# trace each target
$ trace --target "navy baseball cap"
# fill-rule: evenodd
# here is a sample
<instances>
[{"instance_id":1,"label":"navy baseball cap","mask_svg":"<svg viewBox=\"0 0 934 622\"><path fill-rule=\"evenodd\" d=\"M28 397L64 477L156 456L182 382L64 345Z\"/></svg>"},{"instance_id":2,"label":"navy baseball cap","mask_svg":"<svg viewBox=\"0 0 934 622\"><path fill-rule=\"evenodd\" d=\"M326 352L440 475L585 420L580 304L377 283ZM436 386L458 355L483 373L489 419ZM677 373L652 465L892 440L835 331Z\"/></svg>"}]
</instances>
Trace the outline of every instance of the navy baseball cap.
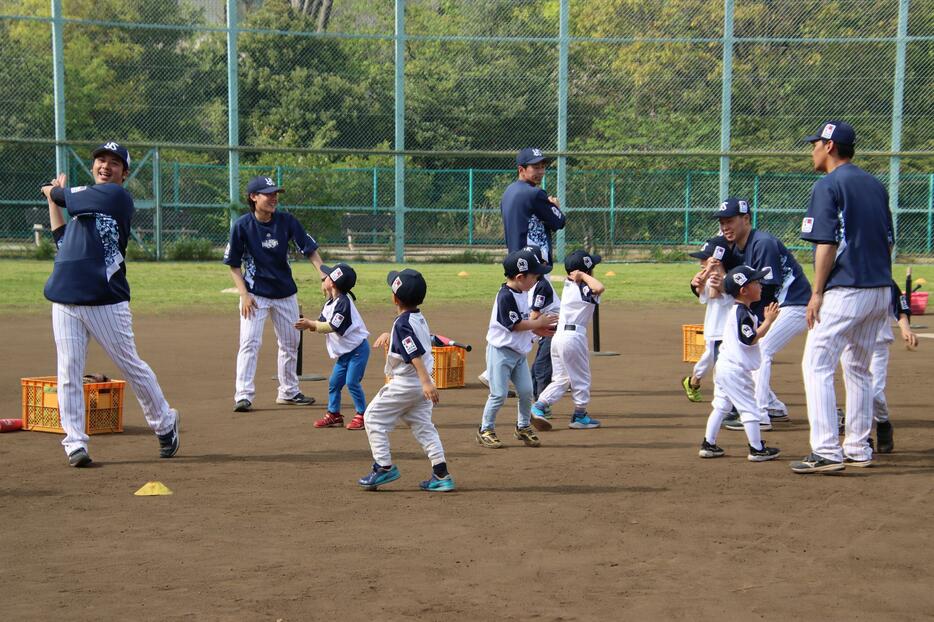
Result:
<instances>
[{"instance_id":1,"label":"navy baseball cap","mask_svg":"<svg viewBox=\"0 0 934 622\"><path fill-rule=\"evenodd\" d=\"M748 283L760 280L768 275L768 270L756 270L750 266L746 265L741 265L734 268L728 272L724 280L724 289L726 293L734 297L738 295L741 288Z\"/></svg>"},{"instance_id":2,"label":"navy baseball cap","mask_svg":"<svg viewBox=\"0 0 934 622\"><path fill-rule=\"evenodd\" d=\"M583 250L578 250L567 255L564 262L565 268L568 273L577 270L585 272L589 272L595 266L601 262L602 258L598 255L590 254Z\"/></svg>"},{"instance_id":3,"label":"navy baseball cap","mask_svg":"<svg viewBox=\"0 0 934 622\"><path fill-rule=\"evenodd\" d=\"M712 214L712 218L727 218L739 215L751 214L749 202L744 199L733 198L729 198L721 203L717 211Z\"/></svg>"},{"instance_id":4,"label":"navy baseball cap","mask_svg":"<svg viewBox=\"0 0 934 622\"><path fill-rule=\"evenodd\" d=\"M427 284L422 274L415 270L407 268L400 271L390 271L387 276L387 282L398 299L403 303L407 305L416 306L423 302L427 292Z\"/></svg>"},{"instance_id":5,"label":"navy baseball cap","mask_svg":"<svg viewBox=\"0 0 934 622\"><path fill-rule=\"evenodd\" d=\"M540 255L530 248L524 248L507 255L502 263L504 270L505 276L510 278L526 273L539 275L546 274L551 271L552 267L543 261Z\"/></svg>"},{"instance_id":6,"label":"navy baseball cap","mask_svg":"<svg viewBox=\"0 0 934 622\"><path fill-rule=\"evenodd\" d=\"M831 140L837 144L850 145L854 145L856 141L856 135L855 130L849 123L842 121L835 121L831 120L823 124L815 134L806 137L805 141L809 143L813 143L819 140Z\"/></svg>"},{"instance_id":7,"label":"navy baseball cap","mask_svg":"<svg viewBox=\"0 0 934 622\"><path fill-rule=\"evenodd\" d=\"M321 266L321 271L331 278L338 290L345 293L349 292L355 285L357 278L356 273L352 267L345 263L336 263L333 267Z\"/></svg>"},{"instance_id":8,"label":"navy baseball cap","mask_svg":"<svg viewBox=\"0 0 934 622\"><path fill-rule=\"evenodd\" d=\"M728 240L722 236L716 236L707 240L699 251L689 254L690 257L701 259L706 259L713 257L718 260L723 261L730 247Z\"/></svg>"},{"instance_id":9,"label":"navy baseball cap","mask_svg":"<svg viewBox=\"0 0 934 622\"><path fill-rule=\"evenodd\" d=\"M539 259L543 263L548 263L548 258L543 248L537 245L530 245L525 246L524 248L533 252Z\"/></svg>"},{"instance_id":10,"label":"navy baseball cap","mask_svg":"<svg viewBox=\"0 0 934 622\"><path fill-rule=\"evenodd\" d=\"M129 169L130 163L130 156L127 149L115 141L110 141L101 145L92 152L92 158L96 158L104 153L110 153L119 157L122 161L126 169Z\"/></svg>"},{"instance_id":11,"label":"navy baseball cap","mask_svg":"<svg viewBox=\"0 0 934 622\"><path fill-rule=\"evenodd\" d=\"M247 194L258 193L269 194L283 191L283 189L277 186L275 182L272 178L264 176L257 176L250 180L247 186Z\"/></svg>"},{"instance_id":12,"label":"navy baseball cap","mask_svg":"<svg viewBox=\"0 0 934 622\"><path fill-rule=\"evenodd\" d=\"M547 163L552 160L543 154L542 150L538 148L527 147L520 150L517 155L516 160L517 165L521 166L525 166L538 163L543 161Z\"/></svg>"}]
</instances>

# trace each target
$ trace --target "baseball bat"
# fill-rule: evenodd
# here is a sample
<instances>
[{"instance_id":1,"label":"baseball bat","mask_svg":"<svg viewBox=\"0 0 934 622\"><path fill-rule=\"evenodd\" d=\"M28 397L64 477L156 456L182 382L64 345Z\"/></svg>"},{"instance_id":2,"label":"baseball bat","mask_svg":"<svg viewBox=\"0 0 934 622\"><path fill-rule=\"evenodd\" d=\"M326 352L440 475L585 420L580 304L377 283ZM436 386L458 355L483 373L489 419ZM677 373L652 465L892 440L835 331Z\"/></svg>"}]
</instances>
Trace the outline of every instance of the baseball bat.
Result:
<instances>
[{"instance_id":1,"label":"baseball bat","mask_svg":"<svg viewBox=\"0 0 934 622\"><path fill-rule=\"evenodd\" d=\"M297 353L296 370L296 374L300 377L303 373L303 338L304 330L302 330L298 332L300 333ZM304 318L301 304L299 307L299 318Z\"/></svg>"},{"instance_id":2,"label":"baseball bat","mask_svg":"<svg viewBox=\"0 0 934 622\"><path fill-rule=\"evenodd\" d=\"M911 307L912 287L912 281L911 268L912 267L908 266L906 272L906 285L904 294L905 294L907 304L910 310Z\"/></svg>"},{"instance_id":3,"label":"baseball bat","mask_svg":"<svg viewBox=\"0 0 934 622\"><path fill-rule=\"evenodd\" d=\"M439 347L444 346L450 346L463 348L464 350L468 352L472 351L472 346L468 344L464 344L444 336L435 334L437 335L432 335L432 344Z\"/></svg>"}]
</instances>

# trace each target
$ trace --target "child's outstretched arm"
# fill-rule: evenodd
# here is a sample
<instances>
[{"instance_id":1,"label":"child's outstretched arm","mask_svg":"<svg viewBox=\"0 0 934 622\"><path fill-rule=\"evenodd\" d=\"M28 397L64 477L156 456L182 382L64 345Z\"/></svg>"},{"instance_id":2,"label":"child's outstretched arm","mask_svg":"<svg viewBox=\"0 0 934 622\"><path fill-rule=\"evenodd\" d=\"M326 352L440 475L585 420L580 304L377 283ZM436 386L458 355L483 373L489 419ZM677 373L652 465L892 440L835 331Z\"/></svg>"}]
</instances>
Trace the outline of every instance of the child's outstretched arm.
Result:
<instances>
[{"instance_id":1,"label":"child's outstretched arm","mask_svg":"<svg viewBox=\"0 0 934 622\"><path fill-rule=\"evenodd\" d=\"M390 341L390 335L388 332L384 332L377 337L372 346L375 349L387 349L389 345Z\"/></svg>"},{"instance_id":2,"label":"child's outstretched arm","mask_svg":"<svg viewBox=\"0 0 934 622\"><path fill-rule=\"evenodd\" d=\"M412 358L411 363L415 369L421 382L423 394L425 398L435 404L439 402L440 396L420 356Z\"/></svg>"}]
</instances>

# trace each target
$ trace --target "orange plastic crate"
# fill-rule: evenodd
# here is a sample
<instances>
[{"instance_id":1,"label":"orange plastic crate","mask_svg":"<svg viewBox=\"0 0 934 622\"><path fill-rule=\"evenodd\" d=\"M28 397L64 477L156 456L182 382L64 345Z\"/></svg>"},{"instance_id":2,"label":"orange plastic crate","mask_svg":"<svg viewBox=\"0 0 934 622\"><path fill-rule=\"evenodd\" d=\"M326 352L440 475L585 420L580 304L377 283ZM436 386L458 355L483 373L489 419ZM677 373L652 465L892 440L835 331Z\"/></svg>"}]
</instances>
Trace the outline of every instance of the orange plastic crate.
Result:
<instances>
[{"instance_id":1,"label":"orange plastic crate","mask_svg":"<svg viewBox=\"0 0 934 622\"><path fill-rule=\"evenodd\" d=\"M432 353L434 364L434 368L432 372L432 379L438 389L465 387L465 371L466 349L454 346L432 346Z\"/></svg>"},{"instance_id":2,"label":"orange plastic crate","mask_svg":"<svg viewBox=\"0 0 934 622\"><path fill-rule=\"evenodd\" d=\"M21 378L22 394L22 409L23 429L28 430L58 433L64 433L61 424L58 405L57 386L57 377L53 376ZM123 401L126 382L121 380L112 380L105 382L84 383L86 434L94 434L123 432Z\"/></svg>"},{"instance_id":3,"label":"orange plastic crate","mask_svg":"<svg viewBox=\"0 0 934 622\"><path fill-rule=\"evenodd\" d=\"M689 324L682 326L683 344L683 361L692 363L699 361L706 347L702 324Z\"/></svg>"}]
</instances>

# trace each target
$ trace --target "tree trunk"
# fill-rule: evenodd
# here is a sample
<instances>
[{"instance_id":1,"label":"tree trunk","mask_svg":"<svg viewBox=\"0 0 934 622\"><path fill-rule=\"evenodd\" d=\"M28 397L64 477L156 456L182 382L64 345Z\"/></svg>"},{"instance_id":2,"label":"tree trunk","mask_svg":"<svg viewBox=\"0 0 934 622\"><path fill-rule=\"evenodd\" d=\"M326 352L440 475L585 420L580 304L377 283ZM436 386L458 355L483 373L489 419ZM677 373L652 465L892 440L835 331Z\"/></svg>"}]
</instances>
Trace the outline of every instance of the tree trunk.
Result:
<instances>
[{"instance_id":1,"label":"tree trunk","mask_svg":"<svg viewBox=\"0 0 934 622\"><path fill-rule=\"evenodd\" d=\"M318 15L317 28L317 32L323 32L327 30L332 4L333 0L319 0L320 4L320 7Z\"/></svg>"}]
</instances>

